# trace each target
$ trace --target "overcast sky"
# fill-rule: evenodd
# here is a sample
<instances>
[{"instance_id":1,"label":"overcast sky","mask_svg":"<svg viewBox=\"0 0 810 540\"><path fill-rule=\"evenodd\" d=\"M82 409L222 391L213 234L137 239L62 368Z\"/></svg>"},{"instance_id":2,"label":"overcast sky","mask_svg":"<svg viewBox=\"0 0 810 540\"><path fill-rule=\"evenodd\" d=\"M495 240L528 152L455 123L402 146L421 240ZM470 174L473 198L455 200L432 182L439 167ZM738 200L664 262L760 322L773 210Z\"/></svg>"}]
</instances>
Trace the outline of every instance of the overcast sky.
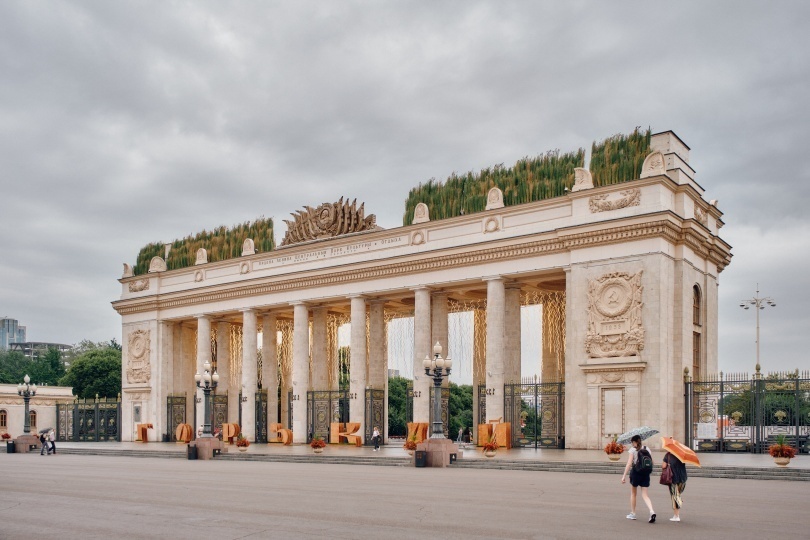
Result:
<instances>
[{"instance_id":1,"label":"overcast sky","mask_svg":"<svg viewBox=\"0 0 810 540\"><path fill-rule=\"evenodd\" d=\"M810 217L810 168L805 162L810 141L810 39L806 30L810 3L804 2L411 2L47 2L8 0L0 4L0 313L28 327L28 340L69 343L121 339L120 318L109 304L119 296L123 261L133 264L142 245L266 216L276 219L277 237L285 231L281 219L302 206L356 196L385 228L401 226L406 192L418 183L558 149L569 151L636 126L675 131L691 148L691 162L708 199L718 199L726 224L720 235L733 246L733 262L720 276L720 367L726 371L752 371L755 363L755 312L739 309L741 299L753 297L757 285L778 307L761 312L762 362L764 369L810 369L806 340L810 334Z\"/></svg>"}]
</instances>

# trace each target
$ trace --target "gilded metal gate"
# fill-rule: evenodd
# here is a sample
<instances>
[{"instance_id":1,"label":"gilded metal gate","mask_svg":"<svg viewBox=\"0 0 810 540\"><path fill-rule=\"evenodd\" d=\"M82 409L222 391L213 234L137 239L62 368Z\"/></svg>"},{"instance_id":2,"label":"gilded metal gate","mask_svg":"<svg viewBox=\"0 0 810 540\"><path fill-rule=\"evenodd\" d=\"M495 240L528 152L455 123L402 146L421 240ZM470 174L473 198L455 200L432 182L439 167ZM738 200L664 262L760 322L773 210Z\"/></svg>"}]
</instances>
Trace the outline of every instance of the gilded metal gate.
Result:
<instances>
[{"instance_id":1,"label":"gilded metal gate","mask_svg":"<svg viewBox=\"0 0 810 540\"><path fill-rule=\"evenodd\" d=\"M752 378L745 374L721 374L698 381L693 381L687 376L685 382L685 425L690 426L685 437L687 445L700 451L735 451L761 453L766 452L777 436L784 435L789 443L803 453L810 453L810 372L806 371L800 374L797 369L794 373L773 373L765 375L757 371Z\"/></svg>"},{"instance_id":2,"label":"gilded metal gate","mask_svg":"<svg viewBox=\"0 0 810 540\"><path fill-rule=\"evenodd\" d=\"M216 429L217 430L222 431L223 423L228 423L228 394L226 391L225 393L212 396L211 397L213 403L211 411L212 417L211 421L212 427L212 431Z\"/></svg>"},{"instance_id":3,"label":"gilded metal gate","mask_svg":"<svg viewBox=\"0 0 810 540\"><path fill-rule=\"evenodd\" d=\"M345 390L325 390L323 391L307 391L307 412L308 426L307 441L311 440L314 435L320 437L331 443L331 422L349 422L349 393Z\"/></svg>"},{"instance_id":4,"label":"gilded metal gate","mask_svg":"<svg viewBox=\"0 0 810 540\"><path fill-rule=\"evenodd\" d=\"M449 437L449 403L450 389L446 387L441 387L441 417L443 432L445 437ZM436 387L431 385L430 390L429 425L428 436L432 434L434 418L434 408L433 406Z\"/></svg>"},{"instance_id":5,"label":"gilded metal gate","mask_svg":"<svg viewBox=\"0 0 810 540\"><path fill-rule=\"evenodd\" d=\"M478 423L481 424L486 423L486 386L482 384L478 386L477 398L478 414Z\"/></svg>"},{"instance_id":6,"label":"gilded metal gate","mask_svg":"<svg viewBox=\"0 0 810 540\"><path fill-rule=\"evenodd\" d=\"M366 389L365 394L365 435L364 440L366 445L373 445L372 437L373 433L373 429L375 426L379 428L381 436L380 445L385 441L383 436L385 424L385 391L381 389Z\"/></svg>"},{"instance_id":7,"label":"gilded metal gate","mask_svg":"<svg viewBox=\"0 0 810 540\"><path fill-rule=\"evenodd\" d=\"M504 385L504 421L511 423L512 447L539 447L563 449L565 436L564 431L564 414L565 386L564 382L536 382L536 380L527 380L523 382Z\"/></svg>"},{"instance_id":8,"label":"gilded metal gate","mask_svg":"<svg viewBox=\"0 0 810 540\"><path fill-rule=\"evenodd\" d=\"M76 400L69 404L57 404L57 441L83 441L88 442L121 441L120 429L121 423L121 405L120 398L99 398L92 400Z\"/></svg>"},{"instance_id":9,"label":"gilded metal gate","mask_svg":"<svg viewBox=\"0 0 810 540\"><path fill-rule=\"evenodd\" d=\"M167 398L167 414L168 440L171 442L177 442L176 436L177 428L180 424L186 423L186 397L185 393L181 395L170 394Z\"/></svg>"}]
</instances>

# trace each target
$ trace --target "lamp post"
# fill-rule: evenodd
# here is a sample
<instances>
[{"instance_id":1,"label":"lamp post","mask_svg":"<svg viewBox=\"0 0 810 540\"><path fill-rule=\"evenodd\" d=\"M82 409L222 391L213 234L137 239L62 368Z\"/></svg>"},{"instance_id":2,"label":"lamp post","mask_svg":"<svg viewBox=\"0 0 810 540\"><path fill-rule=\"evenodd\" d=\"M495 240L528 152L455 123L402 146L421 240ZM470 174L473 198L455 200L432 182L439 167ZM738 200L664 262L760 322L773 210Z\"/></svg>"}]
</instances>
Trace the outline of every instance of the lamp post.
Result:
<instances>
[{"instance_id":1,"label":"lamp post","mask_svg":"<svg viewBox=\"0 0 810 540\"><path fill-rule=\"evenodd\" d=\"M426 355L423 365L426 375L432 377L434 382L433 417L434 417L432 430L431 439L441 439L445 438L443 432L441 414L441 389L442 381L445 376L449 377L452 365L452 361L449 357L445 359L441 357L442 348L438 341L433 348L433 359Z\"/></svg>"},{"instance_id":2,"label":"lamp post","mask_svg":"<svg viewBox=\"0 0 810 540\"><path fill-rule=\"evenodd\" d=\"M760 368L760 329L759 314L760 310L764 310L766 306L772 307L776 307L775 301L769 297L760 297L759 292L758 283L757 286L756 294L753 298L744 300L740 303L740 307L747 310L752 306L756 309L756 366L759 371Z\"/></svg>"},{"instance_id":3,"label":"lamp post","mask_svg":"<svg viewBox=\"0 0 810 540\"><path fill-rule=\"evenodd\" d=\"M202 437L213 437L211 429L210 406L210 392L217 387L219 378L218 372L211 373L211 366L210 362L206 361L203 367L205 371L201 375L198 371L195 375L195 379L197 387L203 390L204 396L204 421Z\"/></svg>"},{"instance_id":4,"label":"lamp post","mask_svg":"<svg viewBox=\"0 0 810 540\"><path fill-rule=\"evenodd\" d=\"M36 394L37 388L37 384L30 385L30 377L26 374L24 377L24 382L18 385L17 389L18 391L18 395L22 396L24 400L24 434L30 434L30 423L29 404L30 398Z\"/></svg>"}]
</instances>

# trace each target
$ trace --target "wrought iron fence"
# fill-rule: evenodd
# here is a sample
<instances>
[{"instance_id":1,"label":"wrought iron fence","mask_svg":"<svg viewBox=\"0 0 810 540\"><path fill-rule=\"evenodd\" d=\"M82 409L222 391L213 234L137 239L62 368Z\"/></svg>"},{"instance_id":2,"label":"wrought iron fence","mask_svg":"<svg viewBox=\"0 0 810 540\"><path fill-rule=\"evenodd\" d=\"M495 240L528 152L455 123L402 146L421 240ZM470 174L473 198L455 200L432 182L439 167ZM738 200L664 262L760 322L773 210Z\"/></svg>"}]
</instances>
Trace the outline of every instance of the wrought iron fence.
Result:
<instances>
[{"instance_id":1,"label":"wrought iron fence","mask_svg":"<svg viewBox=\"0 0 810 540\"><path fill-rule=\"evenodd\" d=\"M322 391L307 391L307 415L308 425L307 440L310 441L315 435L327 441L331 443L331 422L349 422L349 390L324 390Z\"/></svg>"},{"instance_id":2,"label":"wrought iron fence","mask_svg":"<svg viewBox=\"0 0 810 540\"><path fill-rule=\"evenodd\" d=\"M685 378L685 425L689 427L686 434L687 444L699 451L738 451L759 453L766 452L777 436L782 435L801 452L810 454L810 372L774 373L763 374L758 370L752 377L747 374L719 374L694 382L687 374Z\"/></svg>"},{"instance_id":3,"label":"wrought iron fence","mask_svg":"<svg viewBox=\"0 0 810 540\"><path fill-rule=\"evenodd\" d=\"M381 389L375 389L367 388L365 392L365 434L364 441L365 445L373 445L372 435L375 426L379 428L382 435L385 424L385 391ZM381 443L382 445L385 437L381 437Z\"/></svg>"},{"instance_id":4,"label":"wrought iron fence","mask_svg":"<svg viewBox=\"0 0 810 540\"><path fill-rule=\"evenodd\" d=\"M564 416L565 382L540 382L532 378L526 378L520 383L504 384L504 421L511 423L512 447L556 448L561 449L565 448Z\"/></svg>"},{"instance_id":5,"label":"wrought iron fence","mask_svg":"<svg viewBox=\"0 0 810 540\"><path fill-rule=\"evenodd\" d=\"M186 423L186 393L181 394L170 394L167 398L167 417L168 437L168 441L172 442L176 442L177 428L180 424Z\"/></svg>"}]
</instances>

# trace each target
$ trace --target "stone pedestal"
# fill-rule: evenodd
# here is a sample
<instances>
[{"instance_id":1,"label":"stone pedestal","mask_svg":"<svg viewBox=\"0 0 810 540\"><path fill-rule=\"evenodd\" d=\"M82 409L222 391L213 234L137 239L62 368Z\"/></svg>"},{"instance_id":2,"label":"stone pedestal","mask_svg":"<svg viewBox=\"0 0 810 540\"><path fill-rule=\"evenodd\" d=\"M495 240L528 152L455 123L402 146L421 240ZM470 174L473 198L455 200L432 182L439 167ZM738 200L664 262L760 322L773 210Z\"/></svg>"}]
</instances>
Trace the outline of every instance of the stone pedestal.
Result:
<instances>
[{"instance_id":1,"label":"stone pedestal","mask_svg":"<svg viewBox=\"0 0 810 540\"><path fill-rule=\"evenodd\" d=\"M222 451L223 443L214 437L200 437L193 443L197 449L197 460L211 460L214 456L214 450Z\"/></svg>"},{"instance_id":2,"label":"stone pedestal","mask_svg":"<svg viewBox=\"0 0 810 540\"><path fill-rule=\"evenodd\" d=\"M29 449L33 446L36 450L40 450L40 443L39 439L36 435L30 434L28 435L21 435L15 439L15 453L26 453L30 451Z\"/></svg>"},{"instance_id":3,"label":"stone pedestal","mask_svg":"<svg viewBox=\"0 0 810 540\"><path fill-rule=\"evenodd\" d=\"M446 467L450 465L450 454L456 454L458 460L462 457L458 445L451 440L445 438L437 439L429 439L417 444L416 451L425 451L427 459L427 467Z\"/></svg>"}]
</instances>

